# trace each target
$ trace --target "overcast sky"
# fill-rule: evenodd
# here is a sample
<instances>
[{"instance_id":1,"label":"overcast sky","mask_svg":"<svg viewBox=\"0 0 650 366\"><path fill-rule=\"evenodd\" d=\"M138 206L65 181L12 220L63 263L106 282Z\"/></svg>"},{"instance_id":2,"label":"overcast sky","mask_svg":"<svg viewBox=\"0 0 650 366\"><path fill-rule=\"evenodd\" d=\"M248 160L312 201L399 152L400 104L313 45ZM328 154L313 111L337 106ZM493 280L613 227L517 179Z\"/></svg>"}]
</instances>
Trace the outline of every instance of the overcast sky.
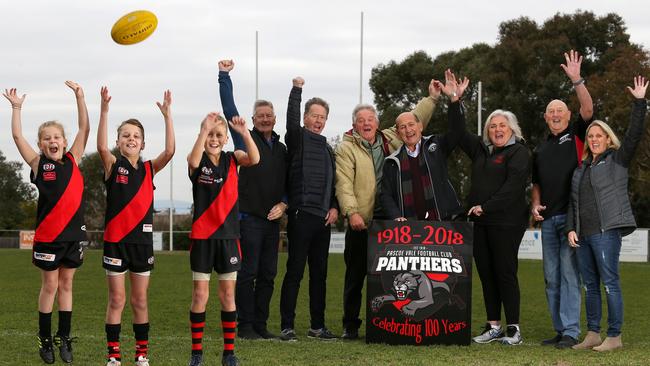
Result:
<instances>
[{"instance_id":1,"label":"overcast sky","mask_svg":"<svg viewBox=\"0 0 650 366\"><path fill-rule=\"evenodd\" d=\"M191 186L186 173L186 157L198 132L200 122L207 112L221 109L218 96L217 60L233 58L236 65L232 74L237 105L243 116L250 117L255 95L255 31L259 31L259 96L276 104L277 130L283 137L287 99L293 76L305 77L303 100L319 95L330 103L331 111L324 134L331 138L351 128L351 111L359 100L360 13L364 11L363 101L372 103L373 97L367 85L371 69L378 64L402 59L416 50L423 50L434 57L442 52L464 48L478 42L495 43L499 23L525 15L541 23L558 12L573 13L578 9L589 10L599 15L615 12L623 17L633 42L650 48L650 25L644 1L501 1L338 1L226 1L204 0L180 1L141 1L23 0L19 2L2 0L0 4L0 89L15 87L27 96L23 109L24 135L35 144L37 126L45 120L57 119L65 125L70 144L76 131L76 108L73 94L63 83L69 78L84 86L91 123L91 133L86 152L94 152L99 111L99 87L107 84L113 97L110 108L109 141L114 141L118 123L133 116L143 122L146 132L145 159L155 156L162 150L164 134L163 120L155 103L167 88L172 91L177 147L173 170L175 199L191 202ZM109 36L113 23L125 13L142 9L150 10L158 16L158 28L150 38L136 45L122 46L115 44ZM10 103L0 100L0 119L5 133L0 133L0 150L11 160L21 160L10 134ZM171 170L166 168L155 179L157 200L169 199ZM563 60L558 50L558 64Z\"/></svg>"}]
</instances>

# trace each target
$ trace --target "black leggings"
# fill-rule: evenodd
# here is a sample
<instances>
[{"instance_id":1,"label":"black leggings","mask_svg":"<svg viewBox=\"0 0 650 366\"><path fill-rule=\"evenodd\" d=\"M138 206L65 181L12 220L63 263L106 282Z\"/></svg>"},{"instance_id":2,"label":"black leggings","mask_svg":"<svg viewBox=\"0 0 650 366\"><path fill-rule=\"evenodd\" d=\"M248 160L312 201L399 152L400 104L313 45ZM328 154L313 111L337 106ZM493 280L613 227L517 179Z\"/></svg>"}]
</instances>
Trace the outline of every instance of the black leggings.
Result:
<instances>
[{"instance_id":1,"label":"black leggings","mask_svg":"<svg viewBox=\"0 0 650 366\"><path fill-rule=\"evenodd\" d=\"M519 324L520 294L517 276L518 264L518 250L525 230L525 226L495 225L488 225L474 224L474 243L473 250L474 258L482 285L484 300L488 321L501 320L501 305L503 304L507 324Z\"/></svg>"}]
</instances>

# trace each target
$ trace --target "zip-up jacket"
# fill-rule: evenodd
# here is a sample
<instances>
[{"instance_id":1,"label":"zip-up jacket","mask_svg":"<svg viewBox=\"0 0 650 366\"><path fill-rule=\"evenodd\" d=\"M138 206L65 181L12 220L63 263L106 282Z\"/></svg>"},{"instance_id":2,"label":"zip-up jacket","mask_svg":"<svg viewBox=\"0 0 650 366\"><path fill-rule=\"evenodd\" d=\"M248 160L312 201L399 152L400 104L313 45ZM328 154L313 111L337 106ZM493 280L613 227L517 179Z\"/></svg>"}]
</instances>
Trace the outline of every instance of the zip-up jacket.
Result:
<instances>
[{"instance_id":1,"label":"zip-up jacket","mask_svg":"<svg viewBox=\"0 0 650 366\"><path fill-rule=\"evenodd\" d=\"M459 102L449 104L448 113L449 131L443 135L435 135L422 137L419 154L423 154L432 186L434 199L434 207L427 207L427 210L435 210L438 219L447 220L462 212L462 206L452 185L449 178L447 164L447 158L458 144L463 134L465 120ZM404 216L404 208L400 158L407 156L405 145L386 158L384 168L382 181L381 202L386 217L393 219Z\"/></svg>"},{"instance_id":2,"label":"zip-up jacket","mask_svg":"<svg viewBox=\"0 0 650 366\"><path fill-rule=\"evenodd\" d=\"M628 195L628 168L642 136L644 128L644 122L647 110L647 103L645 99L637 99L633 104L629 126L623 141L619 149L608 149L594 161L591 154L584 160L582 165L575 170L572 178L571 199L568 210L565 232L575 231L580 236L579 203L579 194L581 181L588 165L590 177L600 221L601 232L619 228L622 236L628 235L637 227Z\"/></svg>"}]
</instances>

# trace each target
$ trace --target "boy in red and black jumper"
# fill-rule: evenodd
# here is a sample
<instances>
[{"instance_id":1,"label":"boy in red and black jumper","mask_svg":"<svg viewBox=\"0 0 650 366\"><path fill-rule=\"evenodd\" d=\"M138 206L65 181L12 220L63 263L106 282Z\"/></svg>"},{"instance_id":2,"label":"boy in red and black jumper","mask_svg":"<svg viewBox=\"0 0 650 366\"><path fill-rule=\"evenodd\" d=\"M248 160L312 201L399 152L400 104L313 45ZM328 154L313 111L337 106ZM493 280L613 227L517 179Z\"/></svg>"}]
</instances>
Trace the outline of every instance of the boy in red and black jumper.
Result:
<instances>
[{"instance_id":1,"label":"boy in red and black jumper","mask_svg":"<svg viewBox=\"0 0 650 366\"><path fill-rule=\"evenodd\" d=\"M107 192L107 203L105 223L103 266L106 270L109 292L105 329L107 337L107 366L121 366L121 358L119 337L121 329L121 316L125 303L125 276L130 270L131 294L130 298L133 311L133 329L136 341L135 362L136 366L149 366L148 351L148 337L149 329L147 293L150 275L154 263L152 234L153 230L153 176L165 167L174 155L175 143L171 110L171 92L165 91L163 104L157 103L164 117L165 123L165 149L154 159L143 162L139 154L144 148L144 130L142 124L136 119L125 120L118 128L117 146L119 150L119 156L115 157L110 151L107 141L107 127L109 103L111 99L105 86L101 88L101 112L97 138L97 148L104 167L104 175Z\"/></svg>"},{"instance_id":2,"label":"boy in red and black jumper","mask_svg":"<svg viewBox=\"0 0 650 366\"><path fill-rule=\"evenodd\" d=\"M207 115L201 124L200 132L188 158L189 175L192 182L194 207L192 228L190 236L192 243L190 251L190 259L193 276L193 287L190 317L192 340L192 352L189 366L202 366L203 355L202 348L202 339L206 316L205 312L209 295L209 280L213 269L219 274L219 297L221 305L221 315L224 343L221 365L232 366L240 365L234 353L234 344L236 325L236 309L234 297L237 273L241 265L241 256L239 248L238 193L238 179L237 166L251 166L259 163L259 152L242 117L234 117L230 123L231 128L242 136L247 151L224 152L223 148L228 140L226 121L214 112Z\"/></svg>"},{"instance_id":3,"label":"boy in red and black jumper","mask_svg":"<svg viewBox=\"0 0 650 366\"><path fill-rule=\"evenodd\" d=\"M89 122L83 89L76 82L66 81L66 85L74 91L77 102L79 130L69 151L66 151L68 145L65 136L63 125L55 121L47 121L38 127L38 146L40 154L33 149L22 134L21 109L26 95L19 97L15 89L6 90L3 94L12 104L12 134L20 154L31 169L31 182L37 186L39 194L37 209L37 225L34 238L32 261L41 271L41 286L38 303L39 313L39 355L45 363L52 364L55 360L53 342L58 346L61 360L66 363L71 363L73 359L70 334L72 310L72 288L75 271L83 263L83 251L79 242L87 240L84 222L84 206L82 200L84 185L83 178L77 164L83 155L89 133ZM59 307L59 327L53 341L51 334L51 318L55 296Z\"/></svg>"}]
</instances>

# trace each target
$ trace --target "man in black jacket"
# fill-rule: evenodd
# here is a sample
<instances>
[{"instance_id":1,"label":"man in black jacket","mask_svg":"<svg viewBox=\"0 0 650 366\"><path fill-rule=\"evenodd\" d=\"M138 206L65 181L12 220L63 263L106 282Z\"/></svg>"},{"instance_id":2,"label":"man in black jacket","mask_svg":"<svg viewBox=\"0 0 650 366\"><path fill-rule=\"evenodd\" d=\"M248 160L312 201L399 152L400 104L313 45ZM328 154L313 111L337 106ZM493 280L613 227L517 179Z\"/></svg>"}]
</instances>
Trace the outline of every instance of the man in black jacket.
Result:
<instances>
[{"instance_id":1,"label":"man in black jacket","mask_svg":"<svg viewBox=\"0 0 650 366\"><path fill-rule=\"evenodd\" d=\"M279 135L273 131L276 119L272 102L258 99L254 104L253 127L251 134L260 154L260 163L251 167L240 167L238 186L239 193L242 264L237 280L235 298L238 311L238 337L244 339L272 339L277 337L268 331L267 322L277 268L279 236L279 221L287 207L285 196L287 161L287 148L279 139ZM239 114L236 108L233 95L233 88L229 73L234 67L233 60L221 60L219 64L219 79L221 104L228 120ZM242 148L241 137L231 129L233 140L237 148Z\"/></svg>"},{"instance_id":2,"label":"man in black jacket","mask_svg":"<svg viewBox=\"0 0 650 366\"><path fill-rule=\"evenodd\" d=\"M300 126L300 108L302 89L305 81L300 77L295 77L290 95L287 113L287 129L285 140L288 150L289 161L288 178L288 194L289 204L287 233L289 242L288 251L287 270L282 284L280 308L281 314L281 340L297 341L294 329L295 310L300 283L303 275L305 264L309 262L309 282L311 326L308 332L308 337L326 340L337 338L325 326L325 306L327 267L330 237L331 233L330 225L336 222L338 215L338 206L335 196L335 168L333 151L329 146L325 137L321 135L329 114L329 105L321 98L313 98L306 102L303 118L304 127Z\"/></svg>"}]
</instances>

